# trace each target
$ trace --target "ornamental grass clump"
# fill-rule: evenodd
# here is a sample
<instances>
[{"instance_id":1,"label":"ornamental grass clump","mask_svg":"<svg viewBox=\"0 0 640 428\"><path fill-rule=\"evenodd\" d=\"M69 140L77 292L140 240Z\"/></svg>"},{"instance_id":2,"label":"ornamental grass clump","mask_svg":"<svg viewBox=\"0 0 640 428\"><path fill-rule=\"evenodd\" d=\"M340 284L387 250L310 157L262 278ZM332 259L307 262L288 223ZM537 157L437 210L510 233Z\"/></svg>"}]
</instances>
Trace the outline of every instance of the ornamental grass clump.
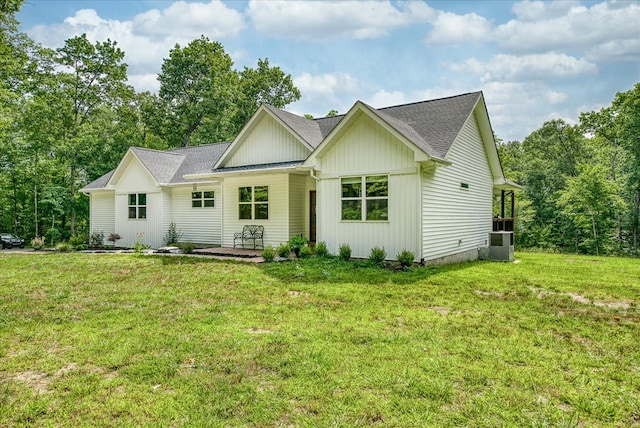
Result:
<instances>
[{"instance_id":1,"label":"ornamental grass clump","mask_svg":"<svg viewBox=\"0 0 640 428\"><path fill-rule=\"evenodd\" d=\"M348 261L351 259L351 249L350 245L345 243L346 244L341 244L339 247L339 256L341 260Z\"/></svg>"},{"instance_id":2,"label":"ornamental grass clump","mask_svg":"<svg viewBox=\"0 0 640 428\"><path fill-rule=\"evenodd\" d=\"M275 250L278 256L279 257L284 258L288 258L291 252L291 249L288 243L280 243L276 250Z\"/></svg>"},{"instance_id":3,"label":"ornamental grass clump","mask_svg":"<svg viewBox=\"0 0 640 428\"><path fill-rule=\"evenodd\" d=\"M413 265L415 258L415 254L405 249L398 253L396 257L397 260L400 265L405 268Z\"/></svg>"},{"instance_id":4,"label":"ornamental grass clump","mask_svg":"<svg viewBox=\"0 0 640 428\"><path fill-rule=\"evenodd\" d=\"M385 261L386 257L386 250L382 247L383 248L377 247L373 247L370 252L368 259L373 263L380 265Z\"/></svg>"},{"instance_id":5,"label":"ornamental grass clump","mask_svg":"<svg viewBox=\"0 0 640 428\"><path fill-rule=\"evenodd\" d=\"M31 240L31 245L34 250L40 250L44 248L45 244L44 238L40 237L36 237Z\"/></svg>"},{"instance_id":6,"label":"ornamental grass clump","mask_svg":"<svg viewBox=\"0 0 640 428\"><path fill-rule=\"evenodd\" d=\"M264 249L262 253L262 256L265 262L273 262L275 258L276 252L272 245L267 245Z\"/></svg>"},{"instance_id":7,"label":"ornamental grass clump","mask_svg":"<svg viewBox=\"0 0 640 428\"><path fill-rule=\"evenodd\" d=\"M329 256L329 252L326 243L327 242L321 241L316 244L315 249L315 253L317 257L321 257L323 258Z\"/></svg>"}]
</instances>

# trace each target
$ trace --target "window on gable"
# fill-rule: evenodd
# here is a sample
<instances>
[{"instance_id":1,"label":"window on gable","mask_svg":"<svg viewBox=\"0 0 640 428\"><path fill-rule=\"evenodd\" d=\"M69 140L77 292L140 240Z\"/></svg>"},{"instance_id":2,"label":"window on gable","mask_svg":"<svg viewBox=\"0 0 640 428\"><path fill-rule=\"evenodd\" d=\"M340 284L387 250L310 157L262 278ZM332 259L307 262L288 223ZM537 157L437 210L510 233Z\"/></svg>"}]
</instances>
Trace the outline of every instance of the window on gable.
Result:
<instances>
[{"instance_id":1,"label":"window on gable","mask_svg":"<svg viewBox=\"0 0 640 428\"><path fill-rule=\"evenodd\" d=\"M268 186L247 186L238 188L239 219L254 220L267 220L269 217L269 197Z\"/></svg>"},{"instance_id":2,"label":"window on gable","mask_svg":"<svg viewBox=\"0 0 640 428\"><path fill-rule=\"evenodd\" d=\"M139 194L128 194L128 219L147 219L147 197L146 193L141 193Z\"/></svg>"},{"instance_id":3,"label":"window on gable","mask_svg":"<svg viewBox=\"0 0 640 428\"><path fill-rule=\"evenodd\" d=\"M215 196L214 191L197 191L192 193L192 208L212 207L216 206L215 205Z\"/></svg>"},{"instance_id":4,"label":"window on gable","mask_svg":"<svg viewBox=\"0 0 640 428\"><path fill-rule=\"evenodd\" d=\"M378 176L350 177L341 179L341 186L342 220L359 221L388 221L388 176L384 175Z\"/></svg>"}]
</instances>

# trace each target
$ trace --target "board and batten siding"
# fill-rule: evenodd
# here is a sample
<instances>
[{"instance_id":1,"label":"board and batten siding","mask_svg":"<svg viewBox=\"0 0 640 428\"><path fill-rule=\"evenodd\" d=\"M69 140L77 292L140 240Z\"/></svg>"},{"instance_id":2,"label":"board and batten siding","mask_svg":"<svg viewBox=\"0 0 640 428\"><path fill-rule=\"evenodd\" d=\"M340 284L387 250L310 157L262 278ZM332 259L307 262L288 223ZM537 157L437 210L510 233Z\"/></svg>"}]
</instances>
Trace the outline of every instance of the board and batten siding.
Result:
<instances>
[{"instance_id":1,"label":"board and batten siding","mask_svg":"<svg viewBox=\"0 0 640 428\"><path fill-rule=\"evenodd\" d=\"M372 247L384 247L388 259L395 259L397 254L404 249L408 250L419 256L420 244L420 223L419 219L420 197L420 178L413 152L402 142L366 115L360 114L353 123L323 155L321 159L322 169L317 187L317 240L326 242L330 252L337 254L341 244L345 243L350 245L353 257L363 258L369 256ZM341 177L359 177L368 175L389 175L388 221L343 221L341 210Z\"/></svg>"},{"instance_id":2,"label":"board and batten siding","mask_svg":"<svg viewBox=\"0 0 640 428\"><path fill-rule=\"evenodd\" d=\"M102 232L104 236L103 244L109 244L108 238L111 233L115 233L114 192L112 191L99 192L94 192L90 194L90 227L91 233L98 233Z\"/></svg>"},{"instance_id":3,"label":"board and batten siding","mask_svg":"<svg viewBox=\"0 0 640 428\"><path fill-rule=\"evenodd\" d=\"M256 165L272 163L293 161L306 159L311 152L286 129L269 115L264 115L263 117L233 154L224 164L225 167L231 167L249 165Z\"/></svg>"},{"instance_id":4,"label":"board and batten siding","mask_svg":"<svg viewBox=\"0 0 640 428\"><path fill-rule=\"evenodd\" d=\"M222 209L223 201L221 184L215 185L197 185L197 192L214 191L214 207L192 207L192 196L193 186L171 188L172 221L176 223L177 229L182 233L181 242L192 242L198 244L222 245ZM168 230L168 224L165 229Z\"/></svg>"},{"instance_id":5,"label":"board and batten siding","mask_svg":"<svg viewBox=\"0 0 640 428\"><path fill-rule=\"evenodd\" d=\"M422 176L423 247L422 254L425 261L433 260L475 250L487 245L488 235L492 228L492 202L493 180L486 154L475 116L471 114L446 156L451 165L423 171ZM462 183L468 184L468 188L463 188Z\"/></svg>"},{"instance_id":6,"label":"board and batten siding","mask_svg":"<svg viewBox=\"0 0 640 428\"><path fill-rule=\"evenodd\" d=\"M233 247L234 233L241 232L244 225L256 224L264 226L264 245L271 245L276 246L280 243L288 241L290 237L289 230L289 174L264 174L264 175L229 177L223 180L223 211L224 221L222 247ZM269 186L269 220L261 220L239 219L238 188L246 186Z\"/></svg>"},{"instance_id":7,"label":"board and batten siding","mask_svg":"<svg viewBox=\"0 0 640 428\"><path fill-rule=\"evenodd\" d=\"M162 239L163 235L162 229L164 224L164 196L161 189L142 165L136 159L132 159L115 185L115 228L114 232L119 234L122 238L117 242L117 246L133 247L137 241L149 245L153 248L157 248L163 245ZM147 193L147 219L128 219L128 197L129 193Z\"/></svg>"}]
</instances>

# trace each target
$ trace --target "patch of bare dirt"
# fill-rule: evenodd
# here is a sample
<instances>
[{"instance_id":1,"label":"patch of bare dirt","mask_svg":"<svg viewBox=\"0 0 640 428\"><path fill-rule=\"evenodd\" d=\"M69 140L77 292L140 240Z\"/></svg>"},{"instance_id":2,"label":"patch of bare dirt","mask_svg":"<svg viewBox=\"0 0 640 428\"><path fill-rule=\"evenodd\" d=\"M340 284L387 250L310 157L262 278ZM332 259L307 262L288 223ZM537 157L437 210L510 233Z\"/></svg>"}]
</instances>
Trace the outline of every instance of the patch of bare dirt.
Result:
<instances>
[{"instance_id":1,"label":"patch of bare dirt","mask_svg":"<svg viewBox=\"0 0 640 428\"><path fill-rule=\"evenodd\" d=\"M593 305L599 307L604 307L609 309L626 310L631 307L631 303L627 300L609 302L598 300L592 300L577 293L565 292L566 293L558 292L552 292L546 291L532 287L528 287L532 292L537 293L537 298L541 299L547 296L555 295L566 296L570 297L574 302L587 305Z\"/></svg>"},{"instance_id":2,"label":"patch of bare dirt","mask_svg":"<svg viewBox=\"0 0 640 428\"><path fill-rule=\"evenodd\" d=\"M447 316L449 314L450 310L451 309L447 307L435 306L431 306L433 307L428 307L428 309L434 312L439 315L443 316Z\"/></svg>"},{"instance_id":3,"label":"patch of bare dirt","mask_svg":"<svg viewBox=\"0 0 640 428\"><path fill-rule=\"evenodd\" d=\"M267 334L272 333L272 331L268 329L258 328L252 328L248 330L249 333L258 334Z\"/></svg>"},{"instance_id":4,"label":"patch of bare dirt","mask_svg":"<svg viewBox=\"0 0 640 428\"><path fill-rule=\"evenodd\" d=\"M504 293L498 292L491 292L479 290L475 290L475 293L482 296L500 297L504 297Z\"/></svg>"},{"instance_id":5,"label":"patch of bare dirt","mask_svg":"<svg viewBox=\"0 0 640 428\"><path fill-rule=\"evenodd\" d=\"M15 374L13 377L9 377L8 380L18 381L23 382L30 388L35 392L39 394L45 394L51 392L48 388L50 381L46 372L35 372L31 370Z\"/></svg>"}]
</instances>

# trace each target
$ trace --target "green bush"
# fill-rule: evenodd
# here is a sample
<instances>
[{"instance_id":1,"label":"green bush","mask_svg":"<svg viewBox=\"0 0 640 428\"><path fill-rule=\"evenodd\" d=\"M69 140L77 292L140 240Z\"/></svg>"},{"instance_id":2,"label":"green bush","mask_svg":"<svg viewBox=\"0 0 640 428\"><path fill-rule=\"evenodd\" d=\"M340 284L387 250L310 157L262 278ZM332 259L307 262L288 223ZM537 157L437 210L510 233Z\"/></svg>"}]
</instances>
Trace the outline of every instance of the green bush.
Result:
<instances>
[{"instance_id":1,"label":"green bush","mask_svg":"<svg viewBox=\"0 0 640 428\"><path fill-rule=\"evenodd\" d=\"M275 258L276 252L273 247L272 245L267 245L264 249L262 253L262 257L264 258L265 262L272 262Z\"/></svg>"},{"instance_id":2,"label":"green bush","mask_svg":"<svg viewBox=\"0 0 640 428\"><path fill-rule=\"evenodd\" d=\"M309 246L305 245L306 246L301 247L299 253L299 257L302 258L307 258L311 257L313 253L311 248Z\"/></svg>"},{"instance_id":3,"label":"green bush","mask_svg":"<svg viewBox=\"0 0 640 428\"><path fill-rule=\"evenodd\" d=\"M321 241L316 244L315 249L316 256L321 257L326 257L330 254L329 253L328 249L326 243L327 242Z\"/></svg>"},{"instance_id":4,"label":"green bush","mask_svg":"<svg viewBox=\"0 0 640 428\"><path fill-rule=\"evenodd\" d=\"M192 254L195 249L195 244L194 244L191 242L183 242L185 243L180 243L177 245L181 250L184 254Z\"/></svg>"},{"instance_id":5,"label":"green bush","mask_svg":"<svg viewBox=\"0 0 640 428\"><path fill-rule=\"evenodd\" d=\"M61 232L59 231L54 227L51 227L53 228L48 229L45 235L49 240L50 244L53 245L58 242L61 238Z\"/></svg>"},{"instance_id":6,"label":"green bush","mask_svg":"<svg viewBox=\"0 0 640 428\"><path fill-rule=\"evenodd\" d=\"M168 229L167 233L164 235L163 239L166 245L174 244L179 242L182 236L183 235L181 231L177 229L177 226L175 222L171 222Z\"/></svg>"},{"instance_id":7,"label":"green bush","mask_svg":"<svg viewBox=\"0 0 640 428\"><path fill-rule=\"evenodd\" d=\"M284 258L288 258L291 252L291 248L288 243L280 243L276 250L277 255L280 257Z\"/></svg>"},{"instance_id":8,"label":"green bush","mask_svg":"<svg viewBox=\"0 0 640 428\"><path fill-rule=\"evenodd\" d=\"M104 244L104 233L105 232L102 231L98 232L93 232L90 237L89 242L89 247L94 248L102 248Z\"/></svg>"},{"instance_id":9,"label":"green bush","mask_svg":"<svg viewBox=\"0 0 640 428\"><path fill-rule=\"evenodd\" d=\"M57 243L56 249L61 252L68 252L72 250L74 248L67 242L62 242L58 244Z\"/></svg>"},{"instance_id":10,"label":"green bush","mask_svg":"<svg viewBox=\"0 0 640 428\"><path fill-rule=\"evenodd\" d=\"M381 264L385 261L386 257L386 252L384 248L377 247L373 247L370 252L369 259L372 262L379 265Z\"/></svg>"},{"instance_id":11,"label":"green bush","mask_svg":"<svg viewBox=\"0 0 640 428\"><path fill-rule=\"evenodd\" d=\"M80 245L86 244L87 240L85 236L79 235L75 235L69 238L69 244L74 248Z\"/></svg>"},{"instance_id":12,"label":"green bush","mask_svg":"<svg viewBox=\"0 0 640 428\"><path fill-rule=\"evenodd\" d=\"M349 244L341 244L339 247L339 256L342 260L346 261L350 260L351 256L351 248Z\"/></svg>"},{"instance_id":13,"label":"green bush","mask_svg":"<svg viewBox=\"0 0 640 428\"><path fill-rule=\"evenodd\" d=\"M134 250L136 253L140 253L144 251L145 250L150 248L150 245L144 243L140 241L137 241L134 246Z\"/></svg>"},{"instance_id":14,"label":"green bush","mask_svg":"<svg viewBox=\"0 0 640 428\"><path fill-rule=\"evenodd\" d=\"M413 265L415 257L415 254L410 251L406 250L404 250L397 254L396 258L400 265L404 267L408 267Z\"/></svg>"},{"instance_id":15,"label":"green bush","mask_svg":"<svg viewBox=\"0 0 640 428\"><path fill-rule=\"evenodd\" d=\"M75 246L75 250L78 251L83 251L88 249L88 245L83 243L84 244L79 244Z\"/></svg>"},{"instance_id":16,"label":"green bush","mask_svg":"<svg viewBox=\"0 0 640 428\"><path fill-rule=\"evenodd\" d=\"M44 248L45 244L44 238L40 237L36 237L31 240L31 245L34 250L40 250Z\"/></svg>"}]
</instances>

